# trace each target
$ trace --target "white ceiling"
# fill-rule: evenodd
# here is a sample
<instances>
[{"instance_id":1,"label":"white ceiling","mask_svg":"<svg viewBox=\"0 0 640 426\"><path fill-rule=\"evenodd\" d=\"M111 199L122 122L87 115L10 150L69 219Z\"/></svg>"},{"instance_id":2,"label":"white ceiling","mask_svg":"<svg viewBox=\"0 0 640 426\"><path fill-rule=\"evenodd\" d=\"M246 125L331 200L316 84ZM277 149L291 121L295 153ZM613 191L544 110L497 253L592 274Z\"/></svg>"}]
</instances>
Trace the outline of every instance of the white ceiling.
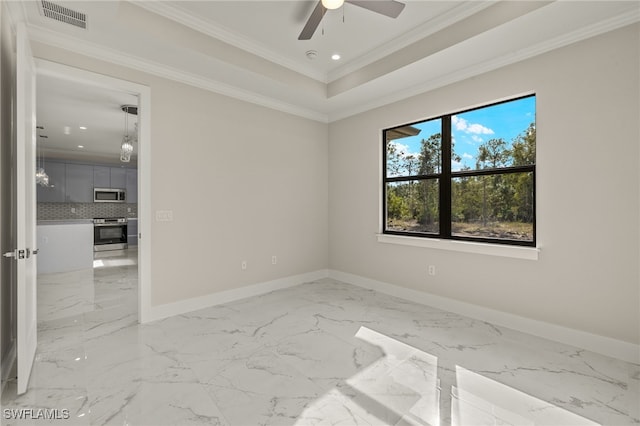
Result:
<instances>
[{"instance_id":1,"label":"white ceiling","mask_svg":"<svg viewBox=\"0 0 640 426\"><path fill-rule=\"evenodd\" d=\"M35 0L8 3L17 20L26 20L32 40L112 62L283 111L324 122L330 122L500 67L640 20L640 1L455 1L405 0L406 7L396 20L349 4L336 11L329 11L311 40L299 42L298 36L316 3L308 1L235 0L231 1L78 1L55 2L87 14L87 30L81 29L43 17ZM51 122L50 128L59 128L65 119L39 107L39 120ZM81 90L77 88L40 93L37 98L46 106L44 98ZM113 107L115 100L107 95L104 100L112 105L96 107L95 112ZM313 62L304 55L307 50L317 50L318 56ZM341 53L341 61L330 60L332 53Z\"/></svg>"},{"instance_id":2,"label":"white ceiling","mask_svg":"<svg viewBox=\"0 0 640 426\"><path fill-rule=\"evenodd\" d=\"M103 89L93 86L78 86L77 82L40 74L36 80L37 90L37 125L43 127L37 134L47 137L38 139L38 150L44 157L77 160L89 159L93 161L109 163L119 162L120 147L125 131L125 113L121 110L121 105L137 105L138 101L137 97L126 93ZM128 128L130 136L135 133L136 116L130 114L128 118ZM131 163L135 165L138 149L136 141Z\"/></svg>"}]
</instances>

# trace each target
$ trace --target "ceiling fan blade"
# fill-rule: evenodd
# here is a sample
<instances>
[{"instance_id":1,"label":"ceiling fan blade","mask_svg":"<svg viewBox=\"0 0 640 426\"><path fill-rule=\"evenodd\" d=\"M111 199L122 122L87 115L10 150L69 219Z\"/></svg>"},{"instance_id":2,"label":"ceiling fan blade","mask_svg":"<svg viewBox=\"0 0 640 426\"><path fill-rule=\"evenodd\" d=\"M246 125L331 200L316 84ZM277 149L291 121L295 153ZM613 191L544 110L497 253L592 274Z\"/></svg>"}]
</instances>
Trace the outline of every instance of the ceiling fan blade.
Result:
<instances>
[{"instance_id":1,"label":"ceiling fan blade","mask_svg":"<svg viewBox=\"0 0 640 426\"><path fill-rule=\"evenodd\" d=\"M319 0L316 6L309 18L298 38L298 40L309 40L313 35L315 31L319 25L326 11L322 4Z\"/></svg>"},{"instance_id":2,"label":"ceiling fan blade","mask_svg":"<svg viewBox=\"0 0 640 426\"><path fill-rule=\"evenodd\" d=\"M372 11L392 18L397 18L404 8L406 4L393 0L345 0L349 3Z\"/></svg>"}]
</instances>

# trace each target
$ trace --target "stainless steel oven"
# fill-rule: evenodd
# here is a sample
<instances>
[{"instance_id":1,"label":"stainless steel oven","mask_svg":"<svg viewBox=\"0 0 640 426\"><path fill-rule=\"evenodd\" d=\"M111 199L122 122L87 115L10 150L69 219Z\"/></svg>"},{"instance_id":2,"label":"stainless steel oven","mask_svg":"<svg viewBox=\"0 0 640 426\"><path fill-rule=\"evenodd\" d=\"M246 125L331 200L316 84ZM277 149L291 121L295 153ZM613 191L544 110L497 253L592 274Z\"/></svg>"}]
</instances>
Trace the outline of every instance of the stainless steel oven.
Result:
<instances>
[{"instance_id":1,"label":"stainless steel oven","mask_svg":"<svg viewBox=\"0 0 640 426\"><path fill-rule=\"evenodd\" d=\"M127 239L127 218L94 218L94 251L100 251L124 249L128 248Z\"/></svg>"}]
</instances>

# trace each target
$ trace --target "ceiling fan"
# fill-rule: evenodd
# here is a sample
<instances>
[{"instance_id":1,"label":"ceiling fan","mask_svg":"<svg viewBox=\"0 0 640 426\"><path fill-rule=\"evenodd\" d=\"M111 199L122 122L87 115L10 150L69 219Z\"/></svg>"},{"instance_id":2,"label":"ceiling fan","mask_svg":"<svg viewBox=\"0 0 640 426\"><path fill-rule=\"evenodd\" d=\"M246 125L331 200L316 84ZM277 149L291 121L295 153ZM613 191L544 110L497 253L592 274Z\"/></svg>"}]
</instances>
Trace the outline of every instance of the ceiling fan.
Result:
<instances>
[{"instance_id":1,"label":"ceiling fan","mask_svg":"<svg viewBox=\"0 0 640 426\"><path fill-rule=\"evenodd\" d=\"M297 40L310 40L327 10L332 9L336 9L342 6L346 2L366 9L392 18L397 18L404 8L405 4L394 0L320 0L317 4L300 34Z\"/></svg>"}]
</instances>

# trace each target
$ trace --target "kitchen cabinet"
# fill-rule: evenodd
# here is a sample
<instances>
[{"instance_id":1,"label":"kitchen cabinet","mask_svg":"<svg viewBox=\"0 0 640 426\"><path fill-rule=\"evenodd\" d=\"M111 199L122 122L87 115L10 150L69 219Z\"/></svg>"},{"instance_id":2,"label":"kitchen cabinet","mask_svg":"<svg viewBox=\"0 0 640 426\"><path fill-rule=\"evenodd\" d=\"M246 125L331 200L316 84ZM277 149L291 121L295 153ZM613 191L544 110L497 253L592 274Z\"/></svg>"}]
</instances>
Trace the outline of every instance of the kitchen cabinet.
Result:
<instances>
[{"instance_id":1,"label":"kitchen cabinet","mask_svg":"<svg viewBox=\"0 0 640 426\"><path fill-rule=\"evenodd\" d=\"M126 193L126 197L127 203L137 203L138 193L138 182L137 169L126 169L126 187L125 185Z\"/></svg>"},{"instance_id":2,"label":"kitchen cabinet","mask_svg":"<svg viewBox=\"0 0 640 426\"><path fill-rule=\"evenodd\" d=\"M49 177L49 187L44 187L37 184L37 202L65 202L66 172L66 165L63 163L48 161L44 165L45 171Z\"/></svg>"},{"instance_id":3,"label":"kitchen cabinet","mask_svg":"<svg viewBox=\"0 0 640 426\"><path fill-rule=\"evenodd\" d=\"M126 173L127 169L119 167L97 166L93 166L93 186L97 188L109 188L126 189Z\"/></svg>"},{"instance_id":4,"label":"kitchen cabinet","mask_svg":"<svg viewBox=\"0 0 640 426\"><path fill-rule=\"evenodd\" d=\"M88 203L93 202L94 172L94 167L90 165L74 164L66 164L66 176L65 199L66 202L82 203Z\"/></svg>"},{"instance_id":5,"label":"kitchen cabinet","mask_svg":"<svg viewBox=\"0 0 640 426\"><path fill-rule=\"evenodd\" d=\"M138 192L137 187L137 169L86 164L66 163L55 161L47 161L44 165L45 170L49 177L50 187L37 186L37 202L58 202L81 203L93 203L93 188L109 188L126 189L126 203L137 203Z\"/></svg>"},{"instance_id":6,"label":"kitchen cabinet","mask_svg":"<svg viewBox=\"0 0 640 426\"><path fill-rule=\"evenodd\" d=\"M125 189L126 187L126 169L118 167L110 167L110 188Z\"/></svg>"},{"instance_id":7,"label":"kitchen cabinet","mask_svg":"<svg viewBox=\"0 0 640 426\"><path fill-rule=\"evenodd\" d=\"M96 188L111 188L110 177L110 173L111 168L106 166L93 166L93 186Z\"/></svg>"}]
</instances>

